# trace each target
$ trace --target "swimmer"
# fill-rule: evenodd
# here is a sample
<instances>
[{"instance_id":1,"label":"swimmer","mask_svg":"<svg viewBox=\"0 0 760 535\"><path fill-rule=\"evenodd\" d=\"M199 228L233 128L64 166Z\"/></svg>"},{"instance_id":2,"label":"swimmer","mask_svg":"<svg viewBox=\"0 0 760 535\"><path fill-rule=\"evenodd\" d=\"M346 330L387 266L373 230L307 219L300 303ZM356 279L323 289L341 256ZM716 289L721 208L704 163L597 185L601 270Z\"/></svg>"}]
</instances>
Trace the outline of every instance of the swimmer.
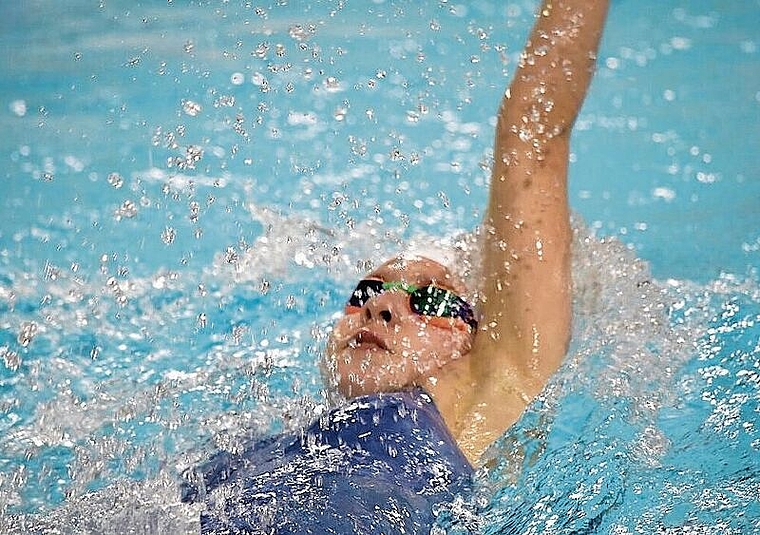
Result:
<instances>
[{"instance_id":1,"label":"swimmer","mask_svg":"<svg viewBox=\"0 0 760 535\"><path fill-rule=\"evenodd\" d=\"M446 266L427 258L408 256L391 259L363 279L350 299L346 316L336 324L328 348L327 365L339 391L346 397L418 386L430 394L457 443L474 465L487 446L513 424L560 364L568 346L571 319L570 228L567 195L567 172L571 129L583 101L594 70L596 53L607 9L607 1L593 0L544 1L514 78L501 103L498 115L490 193L483 229L481 280L472 282L480 291L478 322L470 321L472 308L459 297L468 294L467 287Z\"/></svg>"},{"instance_id":2,"label":"swimmer","mask_svg":"<svg viewBox=\"0 0 760 535\"><path fill-rule=\"evenodd\" d=\"M206 501L201 530L211 533L428 533L434 519L433 506L463 492L485 449L514 423L560 365L568 346L571 320L570 230L567 185L570 134L594 72L596 55L609 0L544 0L512 81L499 107L489 197L481 232L479 280L463 281L456 275L458 269L422 255L403 254L389 260L363 278L347 300L346 311L331 333L323 363L327 384L347 399L346 403L324 416L297 437L275 437L236 455L221 453L193 473L183 490L185 501ZM477 292L476 304L465 299Z\"/></svg>"}]
</instances>

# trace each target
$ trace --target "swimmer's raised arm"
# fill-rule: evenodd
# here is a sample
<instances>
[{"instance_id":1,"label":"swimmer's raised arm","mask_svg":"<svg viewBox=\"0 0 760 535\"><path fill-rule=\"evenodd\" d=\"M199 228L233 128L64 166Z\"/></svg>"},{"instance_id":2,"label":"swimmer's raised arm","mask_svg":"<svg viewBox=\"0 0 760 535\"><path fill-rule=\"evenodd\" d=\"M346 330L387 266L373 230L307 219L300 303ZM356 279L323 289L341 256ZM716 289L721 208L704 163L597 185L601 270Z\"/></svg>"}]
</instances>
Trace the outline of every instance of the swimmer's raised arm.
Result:
<instances>
[{"instance_id":1,"label":"swimmer's raised arm","mask_svg":"<svg viewBox=\"0 0 760 535\"><path fill-rule=\"evenodd\" d=\"M570 228L567 195L567 172L571 129L583 102L594 71L596 55L608 6L608 0L545 0L539 10L537 19L509 88L505 93L498 113L490 194L484 224L482 313L481 330L475 340L471 364L474 381L483 393L481 403L516 395L528 400L540 391L549 375L557 369L567 348L571 319ZM518 403L519 412L506 416L505 428L512 424L525 406Z\"/></svg>"}]
</instances>

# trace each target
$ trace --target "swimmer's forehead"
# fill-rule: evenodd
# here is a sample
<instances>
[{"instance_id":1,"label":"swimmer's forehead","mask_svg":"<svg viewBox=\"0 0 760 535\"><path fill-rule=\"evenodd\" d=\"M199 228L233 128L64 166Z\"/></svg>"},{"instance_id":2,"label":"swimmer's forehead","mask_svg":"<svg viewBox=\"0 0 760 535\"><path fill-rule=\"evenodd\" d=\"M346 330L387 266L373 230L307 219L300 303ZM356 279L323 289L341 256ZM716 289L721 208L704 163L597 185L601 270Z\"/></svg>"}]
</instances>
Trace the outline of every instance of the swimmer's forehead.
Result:
<instances>
[{"instance_id":1,"label":"swimmer's forehead","mask_svg":"<svg viewBox=\"0 0 760 535\"><path fill-rule=\"evenodd\" d=\"M400 281L411 285L422 286L431 284L458 292L464 292L464 284L443 265L433 260L422 257L412 259L397 257L389 260L367 275L368 278L375 278L385 281Z\"/></svg>"}]
</instances>

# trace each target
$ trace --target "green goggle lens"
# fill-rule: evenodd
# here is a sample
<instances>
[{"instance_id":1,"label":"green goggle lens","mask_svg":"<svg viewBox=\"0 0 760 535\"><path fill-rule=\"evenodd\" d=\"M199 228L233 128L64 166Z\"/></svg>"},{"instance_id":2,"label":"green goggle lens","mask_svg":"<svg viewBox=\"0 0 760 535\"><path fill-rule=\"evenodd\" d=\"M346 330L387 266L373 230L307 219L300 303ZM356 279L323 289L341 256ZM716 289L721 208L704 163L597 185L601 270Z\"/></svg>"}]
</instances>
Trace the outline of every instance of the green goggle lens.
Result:
<instances>
[{"instance_id":1,"label":"green goggle lens","mask_svg":"<svg viewBox=\"0 0 760 535\"><path fill-rule=\"evenodd\" d=\"M410 297L410 308L415 313L428 316L459 318L476 330L477 324L472 307L464 300L449 290L431 285L419 287L398 281L386 282L370 279L365 279L360 281L348 301L348 306L363 307L368 300L388 290L398 290L405 291Z\"/></svg>"}]
</instances>

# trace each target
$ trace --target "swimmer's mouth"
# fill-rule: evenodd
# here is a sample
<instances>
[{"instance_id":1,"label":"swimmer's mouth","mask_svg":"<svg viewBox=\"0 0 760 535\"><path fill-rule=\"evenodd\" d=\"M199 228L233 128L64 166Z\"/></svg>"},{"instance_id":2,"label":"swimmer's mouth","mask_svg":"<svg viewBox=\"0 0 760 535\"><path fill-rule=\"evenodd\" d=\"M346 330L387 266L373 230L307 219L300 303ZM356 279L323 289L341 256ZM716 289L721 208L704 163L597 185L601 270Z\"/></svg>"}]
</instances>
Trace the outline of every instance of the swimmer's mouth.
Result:
<instances>
[{"instance_id":1,"label":"swimmer's mouth","mask_svg":"<svg viewBox=\"0 0 760 535\"><path fill-rule=\"evenodd\" d=\"M348 347L357 347L363 345L374 345L386 351L388 348L382 339L370 331L362 329L348 343Z\"/></svg>"}]
</instances>

